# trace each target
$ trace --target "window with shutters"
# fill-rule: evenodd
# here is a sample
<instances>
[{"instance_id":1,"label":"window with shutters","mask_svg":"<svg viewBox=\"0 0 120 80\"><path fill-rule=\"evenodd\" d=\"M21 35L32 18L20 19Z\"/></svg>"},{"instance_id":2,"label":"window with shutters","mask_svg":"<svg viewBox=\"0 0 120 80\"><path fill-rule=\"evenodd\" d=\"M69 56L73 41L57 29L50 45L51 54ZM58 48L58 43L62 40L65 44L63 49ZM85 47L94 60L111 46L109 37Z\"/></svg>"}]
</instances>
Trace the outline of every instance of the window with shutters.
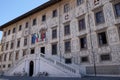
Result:
<instances>
[{"instance_id":1,"label":"window with shutters","mask_svg":"<svg viewBox=\"0 0 120 80\"><path fill-rule=\"evenodd\" d=\"M70 8L69 2L68 4L67 2L64 6L64 13L65 13L69 12Z\"/></svg>"},{"instance_id":2,"label":"window with shutters","mask_svg":"<svg viewBox=\"0 0 120 80\"><path fill-rule=\"evenodd\" d=\"M53 19L55 17L57 17L57 10L53 10L53 17L52 15Z\"/></svg>"},{"instance_id":3,"label":"window with shutters","mask_svg":"<svg viewBox=\"0 0 120 80\"><path fill-rule=\"evenodd\" d=\"M4 44L2 44L1 49L1 51L4 51Z\"/></svg>"},{"instance_id":4,"label":"window with shutters","mask_svg":"<svg viewBox=\"0 0 120 80\"><path fill-rule=\"evenodd\" d=\"M14 41L12 41L11 44L10 49L13 49L14 45Z\"/></svg>"},{"instance_id":5,"label":"window with shutters","mask_svg":"<svg viewBox=\"0 0 120 80\"><path fill-rule=\"evenodd\" d=\"M2 62L2 55L0 55L0 62Z\"/></svg>"},{"instance_id":6,"label":"window with shutters","mask_svg":"<svg viewBox=\"0 0 120 80\"><path fill-rule=\"evenodd\" d=\"M107 39L106 32L102 32L98 33L98 38L99 46L103 46L108 44Z\"/></svg>"},{"instance_id":7,"label":"window with shutters","mask_svg":"<svg viewBox=\"0 0 120 80\"><path fill-rule=\"evenodd\" d=\"M57 43L53 43L55 44L52 44L52 55L57 55Z\"/></svg>"},{"instance_id":8,"label":"window with shutters","mask_svg":"<svg viewBox=\"0 0 120 80\"><path fill-rule=\"evenodd\" d=\"M23 30L22 29L22 25L19 25L19 31Z\"/></svg>"},{"instance_id":9,"label":"window with shutters","mask_svg":"<svg viewBox=\"0 0 120 80\"><path fill-rule=\"evenodd\" d=\"M18 60L19 58L19 51L17 51L15 56L15 60Z\"/></svg>"},{"instance_id":10,"label":"window with shutters","mask_svg":"<svg viewBox=\"0 0 120 80\"><path fill-rule=\"evenodd\" d=\"M72 59L70 58L66 58L65 61L66 64L71 64L72 63Z\"/></svg>"},{"instance_id":11,"label":"window with shutters","mask_svg":"<svg viewBox=\"0 0 120 80\"><path fill-rule=\"evenodd\" d=\"M21 47L20 46L20 39L18 39L17 42L17 48Z\"/></svg>"},{"instance_id":12,"label":"window with shutters","mask_svg":"<svg viewBox=\"0 0 120 80\"><path fill-rule=\"evenodd\" d=\"M110 61L111 59L111 58L110 54L104 54L100 55L100 60L103 61Z\"/></svg>"},{"instance_id":13,"label":"window with shutters","mask_svg":"<svg viewBox=\"0 0 120 80\"><path fill-rule=\"evenodd\" d=\"M65 44L65 51L66 53L71 52L71 44L70 40L66 40L68 41L65 41L64 46Z\"/></svg>"},{"instance_id":14,"label":"window with shutters","mask_svg":"<svg viewBox=\"0 0 120 80\"><path fill-rule=\"evenodd\" d=\"M11 31L9 30L8 30L8 34L9 36Z\"/></svg>"},{"instance_id":15,"label":"window with shutters","mask_svg":"<svg viewBox=\"0 0 120 80\"><path fill-rule=\"evenodd\" d=\"M6 50L8 50L9 44L9 42L7 42L6 45Z\"/></svg>"},{"instance_id":16,"label":"window with shutters","mask_svg":"<svg viewBox=\"0 0 120 80\"><path fill-rule=\"evenodd\" d=\"M17 32L16 31L16 28L13 28L13 33Z\"/></svg>"},{"instance_id":17,"label":"window with shutters","mask_svg":"<svg viewBox=\"0 0 120 80\"><path fill-rule=\"evenodd\" d=\"M120 17L120 2L114 5L114 6L116 17Z\"/></svg>"},{"instance_id":18,"label":"window with shutters","mask_svg":"<svg viewBox=\"0 0 120 80\"><path fill-rule=\"evenodd\" d=\"M37 19L35 19L37 18L33 19L33 24L31 25L35 26L37 23Z\"/></svg>"},{"instance_id":19,"label":"window with shutters","mask_svg":"<svg viewBox=\"0 0 120 80\"><path fill-rule=\"evenodd\" d=\"M4 33L4 38L6 35L6 30Z\"/></svg>"},{"instance_id":20,"label":"window with shutters","mask_svg":"<svg viewBox=\"0 0 120 80\"><path fill-rule=\"evenodd\" d=\"M81 5L84 1L85 0L77 0L77 6Z\"/></svg>"},{"instance_id":21,"label":"window with shutters","mask_svg":"<svg viewBox=\"0 0 120 80\"><path fill-rule=\"evenodd\" d=\"M57 29L55 28L56 29L52 29L52 39L56 39L57 37Z\"/></svg>"},{"instance_id":22,"label":"window with shutters","mask_svg":"<svg viewBox=\"0 0 120 80\"><path fill-rule=\"evenodd\" d=\"M9 53L9 59L11 62L12 58L12 53Z\"/></svg>"},{"instance_id":23,"label":"window with shutters","mask_svg":"<svg viewBox=\"0 0 120 80\"><path fill-rule=\"evenodd\" d=\"M85 57L81 57L81 63L85 63L89 62L88 56L83 56Z\"/></svg>"},{"instance_id":24,"label":"window with shutters","mask_svg":"<svg viewBox=\"0 0 120 80\"><path fill-rule=\"evenodd\" d=\"M78 21L79 31L87 29L86 28L85 21L84 17L83 19L81 19Z\"/></svg>"},{"instance_id":25,"label":"window with shutters","mask_svg":"<svg viewBox=\"0 0 120 80\"><path fill-rule=\"evenodd\" d=\"M7 65L3 65L3 68L7 67L5 66Z\"/></svg>"},{"instance_id":26,"label":"window with shutters","mask_svg":"<svg viewBox=\"0 0 120 80\"><path fill-rule=\"evenodd\" d=\"M101 24L105 22L104 17L103 11L102 10L95 13L96 24Z\"/></svg>"},{"instance_id":27,"label":"window with shutters","mask_svg":"<svg viewBox=\"0 0 120 80\"><path fill-rule=\"evenodd\" d=\"M43 22L46 21L46 15L44 15L43 14L42 19Z\"/></svg>"},{"instance_id":28,"label":"window with shutters","mask_svg":"<svg viewBox=\"0 0 120 80\"><path fill-rule=\"evenodd\" d=\"M87 49L87 40L85 35L84 37L80 37L80 49L82 50L83 49Z\"/></svg>"},{"instance_id":29,"label":"window with shutters","mask_svg":"<svg viewBox=\"0 0 120 80\"><path fill-rule=\"evenodd\" d=\"M70 35L70 24L68 24L64 26L64 34L65 36Z\"/></svg>"},{"instance_id":30,"label":"window with shutters","mask_svg":"<svg viewBox=\"0 0 120 80\"><path fill-rule=\"evenodd\" d=\"M12 67L11 66L11 64L8 64L8 68Z\"/></svg>"},{"instance_id":31,"label":"window with shutters","mask_svg":"<svg viewBox=\"0 0 120 80\"><path fill-rule=\"evenodd\" d=\"M5 53L4 56L4 61L8 60L7 59L7 53Z\"/></svg>"},{"instance_id":32,"label":"window with shutters","mask_svg":"<svg viewBox=\"0 0 120 80\"><path fill-rule=\"evenodd\" d=\"M26 28L28 28L28 22L26 22L25 27Z\"/></svg>"},{"instance_id":33,"label":"window with shutters","mask_svg":"<svg viewBox=\"0 0 120 80\"><path fill-rule=\"evenodd\" d=\"M24 46L28 45L27 44L27 37L25 37L24 40Z\"/></svg>"},{"instance_id":34,"label":"window with shutters","mask_svg":"<svg viewBox=\"0 0 120 80\"><path fill-rule=\"evenodd\" d=\"M27 50L25 50L27 49L23 50L23 55L24 57L27 53Z\"/></svg>"},{"instance_id":35,"label":"window with shutters","mask_svg":"<svg viewBox=\"0 0 120 80\"><path fill-rule=\"evenodd\" d=\"M34 54L35 53L35 49L33 49L35 48L31 49L31 54Z\"/></svg>"}]
</instances>

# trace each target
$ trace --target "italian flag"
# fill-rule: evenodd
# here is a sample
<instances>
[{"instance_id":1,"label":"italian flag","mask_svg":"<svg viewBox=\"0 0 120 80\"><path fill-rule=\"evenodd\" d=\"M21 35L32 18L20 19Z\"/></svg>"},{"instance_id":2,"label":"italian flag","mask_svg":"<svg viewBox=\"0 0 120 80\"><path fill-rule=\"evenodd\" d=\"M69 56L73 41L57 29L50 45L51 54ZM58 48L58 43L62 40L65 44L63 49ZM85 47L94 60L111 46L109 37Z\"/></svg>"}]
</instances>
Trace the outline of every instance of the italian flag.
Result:
<instances>
[{"instance_id":1,"label":"italian flag","mask_svg":"<svg viewBox=\"0 0 120 80\"><path fill-rule=\"evenodd\" d=\"M38 42L40 37L38 33L36 35L36 42Z\"/></svg>"}]
</instances>

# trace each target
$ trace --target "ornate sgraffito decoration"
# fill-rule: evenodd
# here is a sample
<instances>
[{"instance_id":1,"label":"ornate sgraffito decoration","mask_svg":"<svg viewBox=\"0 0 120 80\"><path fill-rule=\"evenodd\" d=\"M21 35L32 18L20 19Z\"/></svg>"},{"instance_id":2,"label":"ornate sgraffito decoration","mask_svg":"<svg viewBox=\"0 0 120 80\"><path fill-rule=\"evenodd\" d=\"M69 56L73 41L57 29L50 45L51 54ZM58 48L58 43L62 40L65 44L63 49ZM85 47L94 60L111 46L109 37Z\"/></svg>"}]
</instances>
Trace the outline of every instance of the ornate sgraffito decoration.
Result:
<instances>
[{"instance_id":1,"label":"ornate sgraffito decoration","mask_svg":"<svg viewBox=\"0 0 120 80\"><path fill-rule=\"evenodd\" d=\"M15 39L15 35L13 33L12 38L12 40Z\"/></svg>"},{"instance_id":2,"label":"ornate sgraffito decoration","mask_svg":"<svg viewBox=\"0 0 120 80\"><path fill-rule=\"evenodd\" d=\"M99 0L94 0L94 4L97 5L99 4Z\"/></svg>"},{"instance_id":3,"label":"ornate sgraffito decoration","mask_svg":"<svg viewBox=\"0 0 120 80\"><path fill-rule=\"evenodd\" d=\"M25 31L25 35L27 35L28 31Z\"/></svg>"},{"instance_id":4,"label":"ornate sgraffito decoration","mask_svg":"<svg viewBox=\"0 0 120 80\"><path fill-rule=\"evenodd\" d=\"M32 35L32 41L33 43L38 42L46 41L46 33L47 29L43 28L41 29L36 33Z\"/></svg>"},{"instance_id":5,"label":"ornate sgraffito decoration","mask_svg":"<svg viewBox=\"0 0 120 80\"><path fill-rule=\"evenodd\" d=\"M69 19L69 15L67 15L69 14L65 15L65 20L68 20Z\"/></svg>"}]
</instances>

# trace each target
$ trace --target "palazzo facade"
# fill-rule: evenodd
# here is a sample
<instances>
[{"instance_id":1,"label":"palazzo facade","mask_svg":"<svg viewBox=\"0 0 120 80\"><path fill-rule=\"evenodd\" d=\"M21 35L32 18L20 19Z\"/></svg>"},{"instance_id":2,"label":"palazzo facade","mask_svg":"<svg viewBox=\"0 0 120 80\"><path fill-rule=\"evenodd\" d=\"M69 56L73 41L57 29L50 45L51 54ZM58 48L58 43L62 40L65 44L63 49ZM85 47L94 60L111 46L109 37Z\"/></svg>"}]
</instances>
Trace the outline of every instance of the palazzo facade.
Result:
<instances>
[{"instance_id":1,"label":"palazzo facade","mask_svg":"<svg viewBox=\"0 0 120 80\"><path fill-rule=\"evenodd\" d=\"M25 72L30 76L35 76L46 71L46 75L51 76L63 76L62 74L69 76L74 74L78 75L91 75L95 74L100 75L115 75L120 76L120 0L50 0L42 5L12 20L5 24L0 26L0 30L4 32L3 33L1 44L0 63L0 71L5 73L3 75L20 75L20 73ZM64 70L60 72L63 68ZM67 73L63 72L66 71Z\"/></svg>"}]
</instances>

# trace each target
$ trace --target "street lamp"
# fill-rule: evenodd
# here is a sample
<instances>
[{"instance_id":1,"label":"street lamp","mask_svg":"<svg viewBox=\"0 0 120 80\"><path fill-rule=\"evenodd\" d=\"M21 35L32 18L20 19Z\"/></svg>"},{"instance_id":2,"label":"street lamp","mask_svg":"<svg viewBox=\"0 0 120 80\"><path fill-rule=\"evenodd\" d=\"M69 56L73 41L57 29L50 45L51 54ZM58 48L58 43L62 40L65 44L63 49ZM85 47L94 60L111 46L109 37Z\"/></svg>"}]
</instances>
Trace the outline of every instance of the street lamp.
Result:
<instances>
[{"instance_id":1,"label":"street lamp","mask_svg":"<svg viewBox=\"0 0 120 80\"><path fill-rule=\"evenodd\" d=\"M88 17L88 24L90 36L90 40L91 48L91 52L93 56L93 63L94 73L95 77L97 73L96 68L96 67L95 54L93 50L93 49L92 36L91 35L92 31L90 25L90 17L89 6L89 2L90 1L86 0L87 9Z\"/></svg>"}]
</instances>

